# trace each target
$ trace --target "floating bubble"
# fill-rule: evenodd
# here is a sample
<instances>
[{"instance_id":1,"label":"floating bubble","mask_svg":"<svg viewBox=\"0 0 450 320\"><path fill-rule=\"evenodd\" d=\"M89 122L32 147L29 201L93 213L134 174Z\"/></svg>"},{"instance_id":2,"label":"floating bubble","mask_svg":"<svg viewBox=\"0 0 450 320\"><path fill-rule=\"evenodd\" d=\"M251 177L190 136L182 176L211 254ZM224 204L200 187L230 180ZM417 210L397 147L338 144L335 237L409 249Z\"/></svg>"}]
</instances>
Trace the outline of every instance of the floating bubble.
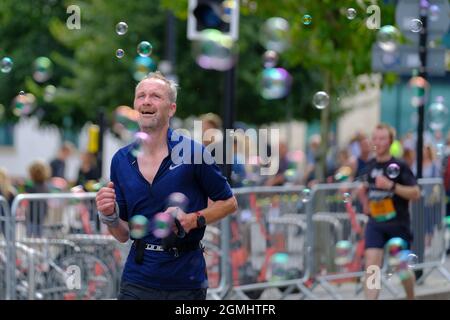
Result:
<instances>
[{"instance_id":1,"label":"floating bubble","mask_svg":"<svg viewBox=\"0 0 450 320\"><path fill-rule=\"evenodd\" d=\"M322 109L326 108L329 104L329 96L326 92L322 91L319 91L315 93L313 99L313 105L318 109Z\"/></svg>"},{"instance_id":2,"label":"floating bubble","mask_svg":"<svg viewBox=\"0 0 450 320\"><path fill-rule=\"evenodd\" d=\"M5 73L9 73L12 69L13 65L13 61L12 59L8 57L4 57L1 62L1 66L0 68L1 72Z\"/></svg>"},{"instance_id":3,"label":"floating bubble","mask_svg":"<svg viewBox=\"0 0 450 320\"><path fill-rule=\"evenodd\" d=\"M409 24L409 28L412 32L417 33L421 31L423 27L422 21L419 19L412 19Z\"/></svg>"},{"instance_id":4,"label":"floating bubble","mask_svg":"<svg viewBox=\"0 0 450 320\"><path fill-rule=\"evenodd\" d=\"M223 33L215 29L206 29L201 32L199 40L194 42L192 49L197 64L203 69L223 71L228 70L234 65L236 57L237 48L231 36Z\"/></svg>"},{"instance_id":5,"label":"floating bubble","mask_svg":"<svg viewBox=\"0 0 450 320\"><path fill-rule=\"evenodd\" d=\"M116 57L120 59L123 58L125 53L123 49L117 49L116 52Z\"/></svg>"},{"instance_id":6,"label":"floating bubble","mask_svg":"<svg viewBox=\"0 0 450 320\"><path fill-rule=\"evenodd\" d=\"M136 81L140 81L145 78L148 74L149 73L155 71L157 67L156 64L151 57L147 57L137 56L134 62L134 71L133 76Z\"/></svg>"},{"instance_id":7,"label":"floating bubble","mask_svg":"<svg viewBox=\"0 0 450 320\"><path fill-rule=\"evenodd\" d=\"M415 266L418 262L418 256L413 253L409 253L407 257L407 263L409 268L414 268Z\"/></svg>"},{"instance_id":8,"label":"floating bubble","mask_svg":"<svg viewBox=\"0 0 450 320\"><path fill-rule=\"evenodd\" d=\"M168 207L178 207L185 212L186 212L187 208L188 208L189 200L183 193L179 192L175 192L175 193L170 194L168 198Z\"/></svg>"},{"instance_id":9,"label":"floating bubble","mask_svg":"<svg viewBox=\"0 0 450 320\"><path fill-rule=\"evenodd\" d=\"M15 97L12 103L13 112L17 117L26 116L30 114L34 111L36 99L34 95L30 93L26 93L28 94L20 94Z\"/></svg>"},{"instance_id":10,"label":"floating bubble","mask_svg":"<svg viewBox=\"0 0 450 320\"><path fill-rule=\"evenodd\" d=\"M448 120L449 114L448 108L447 107L444 103L444 99L442 96L438 96L435 101L435 102L431 104L428 111L429 127L433 130L442 130L446 125Z\"/></svg>"},{"instance_id":11,"label":"floating bubble","mask_svg":"<svg viewBox=\"0 0 450 320\"><path fill-rule=\"evenodd\" d=\"M56 94L56 87L53 85L47 85L44 90L44 101L48 102L52 102L53 101Z\"/></svg>"},{"instance_id":12,"label":"floating bubble","mask_svg":"<svg viewBox=\"0 0 450 320\"><path fill-rule=\"evenodd\" d=\"M156 214L153 221L153 235L158 238L164 238L168 236L171 232L173 223L173 217L168 213L161 212L161 213Z\"/></svg>"},{"instance_id":13,"label":"floating bubble","mask_svg":"<svg viewBox=\"0 0 450 320\"><path fill-rule=\"evenodd\" d=\"M284 176L287 182L293 183L293 182L297 181L298 176L297 174L297 170L293 168L289 168L291 169L287 169L284 173Z\"/></svg>"},{"instance_id":14,"label":"floating bubble","mask_svg":"<svg viewBox=\"0 0 450 320\"><path fill-rule=\"evenodd\" d=\"M357 13L355 9L353 8L348 8L347 11L347 17L349 20L353 20L356 17Z\"/></svg>"},{"instance_id":15,"label":"floating bubble","mask_svg":"<svg viewBox=\"0 0 450 320\"><path fill-rule=\"evenodd\" d=\"M381 49L385 51L392 52L396 50L400 36L400 34L399 30L395 27L391 25L387 25L382 27L379 31L377 35L377 41L378 45Z\"/></svg>"},{"instance_id":16,"label":"floating bubble","mask_svg":"<svg viewBox=\"0 0 450 320\"><path fill-rule=\"evenodd\" d=\"M303 188L302 195L302 201L303 203L307 203L310 199L311 195L311 190L309 188L305 188L304 190Z\"/></svg>"},{"instance_id":17,"label":"floating bubble","mask_svg":"<svg viewBox=\"0 0 450 320\"><path fill-rule=\"evenodd\" d=\"M148 220L145 216L141 215L134 215L130 220L129 224L130 226L130 236L135 239L141 239L145 237L147 235L148 231Z\"/></svg>"},{"instance_id":18,"label":"floating bubble","mask_svg":"<svg viewBox=\"0 0 450 320\"><path fill-rule=\"evenodd\" d=\"M349 166L344 166L340 167L334 176L336 182L341 182L345 181L349 179L352 173L352 168Z\"/></svg>"},{"instance_id":19,"label":"floating bubble","mask_svg":"<svg viewBox=\"0 0 450 320\"><path fill-rule=\"evenodd\" d=\"M335 248L336 252L335 263L336 265L341 266L345 265L351 262L352 254L352 248L353 246L351 242L346 240L340 240L342 241L338 241Z\"/></svg>"},{"instance_id":20,"label":"floating bubble","mask_svg":"<svg viewBox=\"0 0 450 320\"><path fill-rule=\"evenodd\" d=\"M140 42L137 48L137 50L138 54L142 57L147 57L151 55L153 48L151 44L147 41L143 41L141 42Z\"/></svg>"},{"instance_id":21,"label":"floating bubble","mask_svg":"<svg viewBox=\"0 0 450 320\"><path fill-rule=\"evenodd\" d=\"M123 22L119 22L116 26L116 33L119 35L123 35L127 33L128 27L127 23Z\"/></svg>"},{"instance_id":22,"label":"floating bubble","mask_svg":"<svg viewBox=\"0 0 450 320\"><path fill-rule=\"evenodd\" d=\"M394 179L398 177L400 173L400 166L396 163L390 163L386 169L386 173L387 175L390 179Z\"/></svg>"},{"instance_id":23,"label":"floating bubble","mask_svg":"<svg viewBox=\"0 0 450 320\"><path fill-rule=\"evenodd\" d=\"M306 14L302 17L302 21L304 25L310 25L312 22L312 16L308 14Z\"/></svg>"},{"instance_id":24,"label":"floating bubble","mask_svg":"<svg viewBox=\"0 0 450 320\"><path fill-rule=\"evenodd\" d=\"M450 228L450 216L446 216L444 219L444 226L445 224L447 228Z\"/></svg>"},{"instance_id":25,"label":"floating bubble","mask_svg":"<svg viewBox=\"0 0 450 320\"><path fill-rule=\"evenodd\" d=\"M33 65L34 69L33 76L34 80L41 83L46 81L52 76L53 68L53 64L49 58L45 57L39 57L34 61Z\"/></svg>"},{"instance_id":26,"label":"floating bubble","mask_svg":"<svg viewBox=\"0 0 450 320\"><path fill-rule=\"evenodd\" d=\"M350 193L346 192L344 192L342 196L343 200L344 203L348 203L352 202L352 197Z\"/></svg>"},{"instance_id":27,"label":"floating bubble","mask_svg":"<svg viewBox=\"0 0 450 320\"><path fill-rule=\"evenodd\" d=\"M278 99L282 98L288 95L292 81L292 79L288 71L282 68L267 68L262 71L261 84L261 96L267 100Z\"/></svg>"},{"instance_id":28,"label":"floating bubble","mask_svg":"<svg viewBox=\"0 0 450 320\"><path fill-rule=\"evenodd\" d=\"M284 51L288 48L289 44L290 28L289 23L286 19L279 17L273 17L266 20L263 26L260 31L260 43L268 50L272 50L280 53Z\"/></svg>"},{"instance_id":29,"label":"floating bubble","mask_svg":"<svg viewBox=\"0 0 450 320\"><path fill-rule=\"evenodd\" d=\"M288 272L289 255L286 253L281 253L279 252L274 254L271 258L270 269L268 273L270 276L268 280L271 281L276 281L287 280Z\"/></svg>"},{"instance_id":30,"label":"floating bubble","mask_svg":"<svg viewBox=\"0 0 450 320\"><path fill-rule=\"evenodd\" d=\"M133 136L139 129L138 119L140 114L135 110L127 106L118 106L115 111L115 122L113 126L114 132L119 135L123 140L130 141Z\"/></svg>"},{"instance_id":31,"label":"floating bubble","mask_svg":"<svg viewBox=\"0 0 450 320\"><path fill-rule=\"evenodd\" d=\"M144 132L137 132L136 134L135 132L134 138L135 138L131 153L133 156L137 158L138 157L143 153L143 145L149 138L148 134Z\"/></svg>"},{"instance_id":32,"label":"floating bubble","mask_svg":"<svg viewBox=\"0 0 450 320\"><path fill-rule=\"evenodd\" d=\"M440 19L440 7L438 5L434 4L431 4L429 8L429 15L430 21L435 22Z\"/></svg>"},{"instance_id":33,"label":"floating bubble","mask_svg":"<svg viewBox=\"0 0 450 320\"><path fill-rule=\"evenodd\" d=\"M25 92L24 91L20 91L19 94L20 95L25 95Z\"/></svg>"},{"instance_id":34,"label":"floating bubble","mask_svg":"<svg viewBox=\"0 0 450 320\"><path fill-rule=\"evenodd\" d=\"M263 57L263 62L264 68L274 68L276 65L278 61L278 54L276 51L270 50L268 50L264 52Z\"/></svg>"},{"instance_id":35,"label":"floating bubble","mask_svg":"<svg viewBox=\"0 0 450 320\"><path fill-rule=\"evenodd\" d=\"M397 255L400 251L405 250L406 250L407 246L407 242L403 239L399 237L393 237L395 238L391 238L386 244L385 247L388 254L388 255L392 257Z\"/></svg>"}]
</instances>

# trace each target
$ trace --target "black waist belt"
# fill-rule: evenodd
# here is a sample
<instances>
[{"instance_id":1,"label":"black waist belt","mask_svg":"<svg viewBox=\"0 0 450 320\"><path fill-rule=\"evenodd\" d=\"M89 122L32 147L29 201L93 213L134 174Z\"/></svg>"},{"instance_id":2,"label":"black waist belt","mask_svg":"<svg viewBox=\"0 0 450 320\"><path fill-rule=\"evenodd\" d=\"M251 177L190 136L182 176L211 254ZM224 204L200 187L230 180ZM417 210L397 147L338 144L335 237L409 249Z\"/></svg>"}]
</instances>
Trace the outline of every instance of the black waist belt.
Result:
<instances>
[{"instance_id":1,"label":"black waist belt","mask_svg":"<svg viewBox=\"0 0 450 320\"><path fill-rule=\"evenodd\" d=\"M181 243L176 246L168 248L161 245L157 245L144 242L144 241L139 239L134 241L133 244L136 248L135 262L139 264L143 264L144 252L145 250L154 251L159 251L174 252L175 256L178 257L179 253L197 250L198 249L203 249L201 242L189 243Z\"/></svg>"}]
</instances>

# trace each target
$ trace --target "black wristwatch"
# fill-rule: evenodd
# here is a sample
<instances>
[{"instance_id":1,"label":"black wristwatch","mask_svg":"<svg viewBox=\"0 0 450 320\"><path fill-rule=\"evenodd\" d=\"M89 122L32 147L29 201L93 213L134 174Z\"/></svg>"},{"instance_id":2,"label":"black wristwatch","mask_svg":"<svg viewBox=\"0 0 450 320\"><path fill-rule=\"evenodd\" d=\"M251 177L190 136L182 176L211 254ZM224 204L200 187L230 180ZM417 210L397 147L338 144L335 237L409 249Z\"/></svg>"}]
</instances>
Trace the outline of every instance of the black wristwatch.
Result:
<instances>
[{"instance_id":1,"label":"black wristwatch","mask_svg":"<svg viewBox=\"0 0 450 320\"><path fill-rule=\"evenodd\" d=\"M204 216L202 215L201 214L201 213L197 211L196 213L197 215L197 228L201 228L205 226L206 224L206 220Z\"/></svg>"}]
</instances>

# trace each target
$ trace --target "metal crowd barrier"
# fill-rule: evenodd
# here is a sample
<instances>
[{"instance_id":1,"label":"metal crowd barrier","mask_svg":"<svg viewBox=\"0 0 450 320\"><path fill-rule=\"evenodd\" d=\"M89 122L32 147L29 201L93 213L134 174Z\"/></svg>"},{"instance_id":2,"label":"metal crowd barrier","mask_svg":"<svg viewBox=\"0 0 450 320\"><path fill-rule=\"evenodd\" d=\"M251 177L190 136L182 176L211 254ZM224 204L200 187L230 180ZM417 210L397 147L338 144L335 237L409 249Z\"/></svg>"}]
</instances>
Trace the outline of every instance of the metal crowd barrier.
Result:
<instances>
[{"instance_id":1,"label":"metal crowd barrier","mask_svg":"<svg viewBox=\"0 0 450 320\"><path fill-rule=\"evenodd\" d=\"M13 276L15 271L13 261L14 244L11 226L11 215L8 201L2 196L0 196L0 300L5 299L11 299L12 284L9 280Z\"/></svg>"},{"instance_id":2,"label":"metal crowd barrier","mask_svg":"<svg viewBox=\"0 0 450 320\"><path fill-rule=\"evenodd\" d=\"M14 200L11 210L10 230L13 247L10 261L15 261L13 273L8 276L7 281L10 285L9 295L11 299L103 299L116 298L121 274L126 257L125 251L130 244L121 244L111 236L107 234L107 228L98 220L95 202L95 193L52 193L50 194L19 194Z\"/></svg>"},{"instance_id":3,"label":"metal crowd barrier","mask_svg":"<svg viewBox=\"0 0 450 320\"><path fill-rule=\"evenodd\" d=\"M414 238L412 245L412 250L418 257L418 263L413 266L413 270L420 270L424 273L418 280L418 284L423 283L430 274L436 269L446 280L450 282L450 273L444 266L447 248L446 237L446 225L445 221L446 211L446 194L442 178L425 178L418 181L421 188L421 196L419 200L411 203L411 207L412 221L411 225Z\"/></svg>"},{"instance_id":4,"label":"metal crowd barrier","mask_svg":"<svg viewBox=\"0 0 450 320\"><path fill-rule=\"evenodd\" d=\"M313 298L314 296L307 287L306 282L309 276L304 254L307 249L307 235L308 231L304 213L305 204L301 195L305 187L299 186L283 186L281 187L253 187L239 188L233 190L238 202L238 212L230 216L230 222L231 236L228 240L230 245L230 263L226 272L231 275L231 289L225 297L231 299L243 299L274 298L270 293L272 289L280 290L277 299L286 299L295 294L305 297Z\"/></svg>"}]
</instances>

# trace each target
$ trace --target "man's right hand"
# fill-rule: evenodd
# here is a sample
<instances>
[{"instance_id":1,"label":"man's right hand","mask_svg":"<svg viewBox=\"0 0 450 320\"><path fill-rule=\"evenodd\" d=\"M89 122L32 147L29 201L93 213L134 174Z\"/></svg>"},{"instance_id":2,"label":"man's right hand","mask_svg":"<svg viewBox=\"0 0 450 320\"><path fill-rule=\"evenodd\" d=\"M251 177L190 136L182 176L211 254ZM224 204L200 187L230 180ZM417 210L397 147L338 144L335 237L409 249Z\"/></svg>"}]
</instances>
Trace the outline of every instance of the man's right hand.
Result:
<instances>
[{"instance_id":1,"label":"man's right hand","mask_svg":"<svg viewBox=\"0 0 450 320\"><path fill-rule=\"evenodd\" d=\"M115 193L114 186L113 182L109 182L106 187L101 188L97 193L96 198L96 203L98 211L100 211L103 215L108 216L113 214L115 210L115 204L116 198Z\"/></svg>"}]
</instances>

